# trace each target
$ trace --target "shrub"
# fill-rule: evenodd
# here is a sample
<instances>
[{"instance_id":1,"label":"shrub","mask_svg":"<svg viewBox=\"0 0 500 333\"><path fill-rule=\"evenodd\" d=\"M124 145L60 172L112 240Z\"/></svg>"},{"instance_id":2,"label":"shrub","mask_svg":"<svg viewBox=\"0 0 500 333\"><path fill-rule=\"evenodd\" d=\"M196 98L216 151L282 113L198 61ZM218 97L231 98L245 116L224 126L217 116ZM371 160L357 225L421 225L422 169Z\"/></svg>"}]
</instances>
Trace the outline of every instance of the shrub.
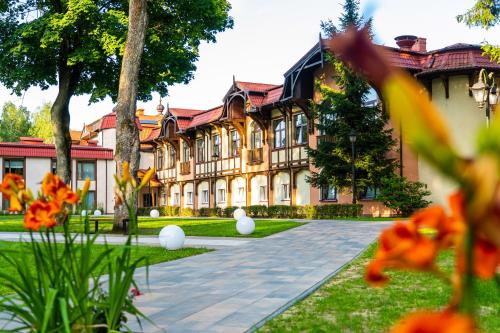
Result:
<instances>
[{"instance_id":1,"label":"shrub","mask_svg":"<svg viewBox=\"0 0 500 333\"><path fill-rule=\"evenodd\" d=\"M160 209L160 214L163 216L179 216L180 208L177 206L165 206Z\"/></svg>"},{"instance_id":2,"label":"shrub","mask_svg":"<svg viewBox=\"0 0 500 333\"><path fill-rule=\"evenodd\" d=\"M400 216L409 216L416 210L427 207L430 202L424 199L424 198L432 193L426 189L426 185L420 182L413 182L404 177L396 177L382 179L380 195L376 198L384 203L389 208L395 210L396 214Z\"/></svg>"},{"instance_id":3,"label":"shrub","mask_svg":"<svg viewBox=\"0 0 500 333\"><path fill-rule=\"evenodd\" d=\"M329 205L322 205L314 206L315 211L313 216L317 219L327 219L341 217L360 217L362 210L362 204L331 204ZM311 212L308 213L312 216Z\"/></svg>"},{"instance_id":4,"label":"shrub","mask_svg":"<svg viewBox=\"0 0 500 333\"><path fill-rule=\"evenodd\" d=\"M213 208L203 207L205 208L200 208L198 212L198 215L204 217L217 217L219 212L220 208Z\"/></svg>"},{"instance_id":5,"label":"shrub","mask_svg":"<svg viewBox=\"0 0 500 333\"><path fill-rule=\"evenodd\" d=\"M268 207L268 211L267 215L270 217L275 218L290 218L294 217L294 210L296 211L296 209L294 209L295 206L294 207L285 205L274 205Z\"/></svg>"},{"instance_id":6,"label":"shrub","mask_svg":"<svg viewBox=\"0 0 500 333\"><path fill-rule=\"evenodd\" d=\"M251 217L268 217L268 207L264 205L251 205L246 208L246 214Z\"/></svg>"},{"instance_id":7,"label":"shrub","mask_svg":"<svg viewBox=\"0 0 500 333\"><path fill-rule=\"evenodd\" d=\"M180 208L180 213L179 215L183 217L192 217L196 214L194 214L194 210L191 208L182 208L181 210Z\"/></svg>"}]
</instances>

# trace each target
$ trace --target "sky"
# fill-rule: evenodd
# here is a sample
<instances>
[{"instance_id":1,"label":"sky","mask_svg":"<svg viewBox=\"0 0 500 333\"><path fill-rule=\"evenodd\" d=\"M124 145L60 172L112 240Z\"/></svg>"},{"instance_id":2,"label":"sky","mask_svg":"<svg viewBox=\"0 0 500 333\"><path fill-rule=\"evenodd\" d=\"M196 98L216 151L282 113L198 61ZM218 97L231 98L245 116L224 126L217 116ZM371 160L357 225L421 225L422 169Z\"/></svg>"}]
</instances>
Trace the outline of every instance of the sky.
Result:
<instances>
[{"instance_id":1,"label":"sky","mask_svg":"<svg viewBox=\"0 0 500 333\"><path fill-rule=\"evenodd\" d=\"M234 28L218 34L216 43L203 43L200 47L200 54L194 79L186 85L175 85L170 88L168 96L163 96L162 103L175 107L199 109L207 109L220 105L223 97L231 85L233 76L240 81L282 84L284 73L318 41L321 21L331 18L335 21L341 13L343 0L229 0L232 5L230 13L234 20ZM456 22L455 16L464 12L473 5L474 0L389 0L367 1L361 0L362 11L373 16L376 43L395 47L394 36L409 34L427 38L427 49L432 50L459 42L477 44L486 40L491 43L500 45L500 25L487 31L477 28L470 28ZM73 96L70 104L71 128L82 130L84 123L89 123L112 111L113 104L110 99L89 105L89 95ZM0 105L8 101L24 106L34 113L44 102L53 102L57 94L57 88L53 87L43 91L36 87L29 88L20 98L12 94L0 84ZM153 94L150 102L138 102L137 107L146 109L146 114L154 114L159 100L158 94Z\"/></svg>"}]
</instances>

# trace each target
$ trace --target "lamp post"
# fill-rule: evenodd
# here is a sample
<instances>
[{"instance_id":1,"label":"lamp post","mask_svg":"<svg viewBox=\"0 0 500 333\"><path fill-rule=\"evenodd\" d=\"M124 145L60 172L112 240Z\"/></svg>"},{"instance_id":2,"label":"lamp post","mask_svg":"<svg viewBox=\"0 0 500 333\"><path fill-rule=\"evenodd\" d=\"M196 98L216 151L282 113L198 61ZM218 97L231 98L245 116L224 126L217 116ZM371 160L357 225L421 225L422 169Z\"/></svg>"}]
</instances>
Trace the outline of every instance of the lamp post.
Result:
<instances>
[{"instance_id":1,"label":"lamp post","mask_svg":"<svg viewBox=\"0 0 500 333\"><path fill-rule=\"evenodd\" d=\"M349 140L351 143L351 157L352 177L352 203L356 205L356 194L355 173L355 144L357 137L357 133L353 130L352 130L349 135Z\"/></svg>"},{"instance_id":2,"label":"lamp post","mask_svg":"<svg viewBox=\"0 0 500 333\"><path fill-rule=\"evenodd\" d=\"M498 101L499 93L494 77L494 73L493 72L487 75L485 69L481 69L478 80L475 84L468 88L470 89L477 104L480 109L485 108L485 112L487 127L489 127L490 121L491 111L492 107L496 105Z\"/></svg>"}]
</instances>

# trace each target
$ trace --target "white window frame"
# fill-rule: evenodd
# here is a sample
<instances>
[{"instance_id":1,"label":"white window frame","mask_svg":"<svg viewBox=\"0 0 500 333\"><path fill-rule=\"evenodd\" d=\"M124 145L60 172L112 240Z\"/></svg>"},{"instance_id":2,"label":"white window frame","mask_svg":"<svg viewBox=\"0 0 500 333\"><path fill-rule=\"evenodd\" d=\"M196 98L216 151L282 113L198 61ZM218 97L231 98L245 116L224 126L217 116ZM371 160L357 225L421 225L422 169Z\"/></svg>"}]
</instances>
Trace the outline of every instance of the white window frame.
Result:
<instances>
[{"instance_id":1,"label":"white window frame","mask_svg":"<svg viewBox=\"0 0 500 333\"><path fill-rule=\"evenodd\" d=\"M299 145L302 144L306 144L307 142L307 119L304 113L299 113L295 115L294 116L294 120L295 140L295 144Z\"/></svg>"},{"instance_id":2,"label":"white window frame","mask_svg":"<svg viewBox=\"0 0 500 333\"><path fill-rule=\"evenodd\" d=\"M201 199L202 204L208 204L209 202L209 191L207 190L202 190L201 197L202 201Z\"/></svg>"},{"instance_id":3,"label":"white window frame","mask_svg":"<svg viewBox=\"0 0 500 333\"><path fill-rule=\"evenodd\" d=\"M187 203L188 205L192 205L193 203L193 193L192 191L188 191L187 194Z\"/></svg>"},{"instance_id":4,"label":"white window frame","mask_svg":"<svg viewBox=\"0 0 500 333\"><path fill-rule=\"evenodd\" d=\"M267 190L267 186L265 185L261 185L259 188L259 201L262 202L267 202L268 200Z\"/></svg>"},{"instance_id":5,"label":"white window frame","mask_svg":"<svg viewBox=\"0 0 500 333\"><path fill-rule=\"evenodd\" d=\"M238 187L238 191L237 202L244 202L245 196L245 188L243 187Z\"/></svg>"},{"instance_id":6,"label":"white window frame","mask_svg":"<svg viewBox=\"0 0 500 333\"><path fill-rule=\"evenodd\" d=\"M226 201L226 190L224 188L220 188L218 189L217 190L217 203L225 203Z\"/></svg>"},{"instance_id":7,"label":"white window frame","mask_svg":"<svg viewBox=\"0 0 500 333\"><path fill-rule=\"evenodd\" d=\"M180 193L176 192L173 195L173 201L172 205L175 206L179 206L180 204Z\"/></svg>"},{"instance_id":8,"label":"white window frame","mask_svg":"<svg viewBox=\"0 0 500 333\"><path fill-rule=\"evenodd\" d=\"M281 184L282 197L282 201L286 201L290 200L290 188L289 184Z\"/></svg>"}]
</instances>

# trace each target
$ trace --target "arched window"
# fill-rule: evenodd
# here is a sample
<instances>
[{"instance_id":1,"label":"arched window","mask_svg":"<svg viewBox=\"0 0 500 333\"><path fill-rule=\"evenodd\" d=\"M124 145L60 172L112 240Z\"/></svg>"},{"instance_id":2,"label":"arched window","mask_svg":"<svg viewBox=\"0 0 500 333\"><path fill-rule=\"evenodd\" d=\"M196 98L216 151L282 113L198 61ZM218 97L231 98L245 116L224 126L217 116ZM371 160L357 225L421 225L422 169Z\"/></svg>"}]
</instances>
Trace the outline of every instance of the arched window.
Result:
<instances>
[{"instance_id":1,"label":"arched window","mask_svg":"<svg viewBox=\"0 0 500 333\"><path fill-rule=\"evenodd\" d=\"M277 148L281 148L285 146L286 140L286 134L285 123L283 119L279 119L281 120L276 120L274 123L274 147Z\"/></svg>"},{"instance_id":2,"label":"arched window","mask_svg":"<svg viewBox=\"0 0 500 333\"><path fill-rule=\"evenodd\" d=\"M257 123L253 122L251 125L251 134L250 138L251 140L250 145L252 150L253 149L262 148L262 130L258 125Z\"/></svg>"}]
</instances>

